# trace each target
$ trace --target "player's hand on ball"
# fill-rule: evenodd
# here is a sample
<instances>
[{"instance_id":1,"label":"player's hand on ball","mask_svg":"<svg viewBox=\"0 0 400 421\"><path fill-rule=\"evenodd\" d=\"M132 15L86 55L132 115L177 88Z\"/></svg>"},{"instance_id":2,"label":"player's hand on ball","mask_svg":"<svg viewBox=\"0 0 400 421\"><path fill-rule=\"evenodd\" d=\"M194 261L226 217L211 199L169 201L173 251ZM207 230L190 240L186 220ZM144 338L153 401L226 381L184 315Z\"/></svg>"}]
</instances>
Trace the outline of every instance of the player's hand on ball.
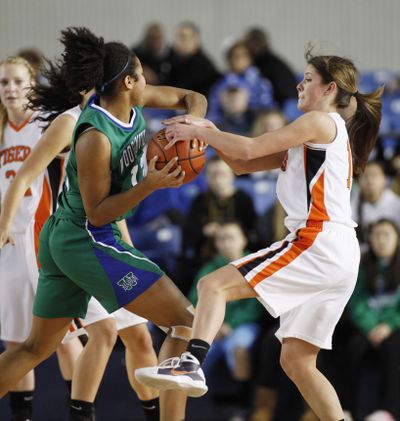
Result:
<instances>
[{"instance_id":1,"label":"player's hand on ball","mask_svg":"<svg viewBox=\"0 0 400 421\"><path fill-rule=\"evenodd\" d=\"M8 244L8 243L14 246L15 244L15 242L13 238L9 233L9 231L5 229L0 227L0 249L4 247L4 245Z\"/></svg>"},{"instance_id":2,"label":"player's hand on ball","mask_svg":"<svg viewBox=\"0 0 400 421\"><path fill-rule=\"evenodd\" d=\"M214 123L207 119L190 115L191 114L185 114L187 115L183 115L172 117L168 119L163 120L162 123L167 126L172 125L178 123L190 125L193 125L201 127L209 128L218 130Z\"/></svg>"},{"instance_id":3,"label":"player's hand on ball","mask_svg":"<svg viewBox=\"0 0 400 421\"><path fill-rule=\"evenodd\" d=\"M144 180L148 185L151 190L155 190L163 188L172 187L178 187L182 185L185 174L180 165L176 166L178 158L176 157L170 160L161 170L156 170L155 165L158 157L156 156L150 160L148 164L148 172Z\"/></svg>"},{"instance_id":4,"label":"player's hand on ball","mask_svg":"<svg viewBox=\"0 0 400 421\"><path fill-rule=\"evenodd\" d=\"M165 133L166 137L168 141L167 145L165 147L166 150L170 149L174 144L180 141L184 141L195 138L194 133L193 126L182 124L174 124L167 127Z\"/></svg>"}]
</instances>

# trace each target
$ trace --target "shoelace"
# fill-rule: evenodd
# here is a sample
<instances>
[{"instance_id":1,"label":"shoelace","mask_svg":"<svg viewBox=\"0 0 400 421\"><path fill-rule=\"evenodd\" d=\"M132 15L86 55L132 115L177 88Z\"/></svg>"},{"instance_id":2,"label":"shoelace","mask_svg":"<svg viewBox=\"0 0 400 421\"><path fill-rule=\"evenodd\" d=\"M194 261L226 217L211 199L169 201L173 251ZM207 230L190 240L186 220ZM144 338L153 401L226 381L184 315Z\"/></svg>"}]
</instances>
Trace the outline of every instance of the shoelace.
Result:
<instances>
[{"instance_id":1,"label":"shoelace","mask_svg":"<svg viewBox=\"0 0 400 421\"><path fill-rule=\"evenodd\" d=\"M182 362L189 362L194 363L198 365L199 365L199 362L196 357L195 357L189 352L184 352L181 356L181 358L180 358Z\"/></svg>"},{"instance_id":2,"label":"shoelace","mask_svg":"<svg viewBox=\"0 0 400 421\"><path fill-rule=\"evenodd\" d=\"M180 359L179 357L172 357L165 360L161 363L160 362L159 367L168 368L175 368L179 365Z\"/></svg>"}]
</instances>

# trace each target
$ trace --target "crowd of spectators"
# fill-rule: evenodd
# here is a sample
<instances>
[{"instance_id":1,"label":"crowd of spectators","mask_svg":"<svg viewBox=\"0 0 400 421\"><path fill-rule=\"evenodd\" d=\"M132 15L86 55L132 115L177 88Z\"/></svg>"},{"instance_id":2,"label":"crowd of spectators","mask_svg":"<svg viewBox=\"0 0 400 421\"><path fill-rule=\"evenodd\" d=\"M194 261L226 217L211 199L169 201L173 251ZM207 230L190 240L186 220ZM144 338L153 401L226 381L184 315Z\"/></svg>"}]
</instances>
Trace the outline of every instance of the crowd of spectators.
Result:
<instances>
[{"instance_id":1,"label":"crowd of spectators","mask_svg":"<svg viewBox=\"0 0 400 421\"><path fill-rule=\"evenodd\" d=\"M400 420L399 328L400 324L400 260L399 243L400 213L400 86L398 78L386 71L383 117L379 140L364 173L355 180L352 192L353 219L358 223L358 234L364 254L360 268L358 285L335 333L333 351L320 353L320 368L331 378L349 415L355 420ZM179 189L159 191L143 201L136 215L129 221L135 245L164 267L185 294L196 304L196 281L202 275L223 265L228 261L272 243L285 235L284 212L275 199L276 170L238 177L212 150L207 150L208 159L205 171L195 180ZM225 53L226 71L219 70L202 46L200 29L192 22L183 22L178 26L172 44L168 43L163 25L154 21L146 27L141 40L131 48L140 58L147 83L171 85L201 92L208 97L209 105L208 115L221 129L243 135L254 136L282 127L298 115L295 105L297 98L296 85L300 77L272 49L266 32L261 28L251 28L227 48ZM279 343L274 335L278 323L264 311L256 300L247 300L228 306L225 322L209 355L205 369L211 373L218 361L226 367L224 381L237 382L240 399L232 397L236 404L246 409L243 419L287 421L315 419L302 400L298 392L279 366ZM172 113L161 110L145 110L150 136L162 127L161 120ZM361 88L373 89L380 81L367 72L361 77ZM21 51L27 59L40 60L40 54L35 50ZM209 394L213 395L214 389L211 381Z\"/></svg>"}]
</instances>

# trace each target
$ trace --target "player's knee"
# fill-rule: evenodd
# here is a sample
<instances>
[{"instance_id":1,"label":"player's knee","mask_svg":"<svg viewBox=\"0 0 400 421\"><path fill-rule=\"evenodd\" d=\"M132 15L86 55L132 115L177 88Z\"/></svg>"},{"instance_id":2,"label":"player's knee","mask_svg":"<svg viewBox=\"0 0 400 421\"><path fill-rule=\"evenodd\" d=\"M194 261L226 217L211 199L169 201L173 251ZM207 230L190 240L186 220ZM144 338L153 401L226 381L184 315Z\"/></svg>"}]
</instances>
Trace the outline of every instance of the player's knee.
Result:
<instances>
[{"instance_id":1,"label":"player's knee","mask_svg":"<svg viewBox=\"0 0 400 421\"><path fill-rule=\"evenodd\" d=\"M89 335L89 341L91 341L97 345L110 348L113 348L116 342L117 336L117 332L114 318L108 318L97 322L85 327Z\"/></svg>"},{"instance_id":2,"label":"player's knee","mask_svg":"<svg viewBox=\"0 0 400 421\"><path fill-rule=\"evenodd\" d=\"M146 324L140 324L132 327L126 328L119 332L120 336L126 347L129 351L136 352L141 352L146 353L153 352L153 343L152 338Z\"/></svg>"},{"instance_id":3,"label":"player's knee","mask_svg":"<svg viewBox=\"0 0 400 421\"><path fill-rule=\"evenodd\" d=\"M15 348L17 352L26 355L30 359L38 363L46 359L55 351L55 347L49 343L42 341L27 339L26 341L20 344Z\"/></svg>"},{"instance_id":4,"label":"player's knee","mask_svg":"<svg viewBox=\"0 0 400 421\"><path fill-rule=\"evenodd\" d=\"M304 363L291 352L285 352L283 349L280 356L280 364L282 368L288 377L296 384L297 384L299 380L305 377L306 372L307 368Z\"/></svg>"},{"instance_id":5,"label":"player's knee","mask_svg":"<svg viewBox=\"0 0 400 421\"><path fill-rule=\"evenodd\" d=\"M212 294L220 292L220 282L214 276L210 274L205 276L200 279L197 285L197 289L199 297L201 296L205 296L209 294Z\"/></svg>"}]
</instances>

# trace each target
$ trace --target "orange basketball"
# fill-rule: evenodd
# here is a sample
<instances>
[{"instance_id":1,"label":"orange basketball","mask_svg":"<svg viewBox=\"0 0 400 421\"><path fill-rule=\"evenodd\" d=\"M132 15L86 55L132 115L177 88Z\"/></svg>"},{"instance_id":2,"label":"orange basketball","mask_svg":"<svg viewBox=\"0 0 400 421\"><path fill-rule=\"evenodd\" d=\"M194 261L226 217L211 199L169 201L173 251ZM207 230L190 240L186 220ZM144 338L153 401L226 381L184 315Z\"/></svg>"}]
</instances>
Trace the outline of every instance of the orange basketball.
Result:
<instances>
[{"instance_id":1,"label":"orange basketball","mask_svg":"<svg viewBox=\"0 0 400 421\"><path fill-rule=\"evenodd\" d=\"M185 177L183 183L186 183L196 178L205 166L206 158L205 150L201 151L199 149L190 147L191 142L185 141L177 142L174 146L167 150L163 149L168 142L165 136L165 129L162 129L154 135L148 145L147 154L147 161L151 160L156 154L158 157L156 164L156 169L160 170L173 158L177 156L179 160L177 164L181 166L183 171L185 171Z\"/></svg>"}]
</instances>

